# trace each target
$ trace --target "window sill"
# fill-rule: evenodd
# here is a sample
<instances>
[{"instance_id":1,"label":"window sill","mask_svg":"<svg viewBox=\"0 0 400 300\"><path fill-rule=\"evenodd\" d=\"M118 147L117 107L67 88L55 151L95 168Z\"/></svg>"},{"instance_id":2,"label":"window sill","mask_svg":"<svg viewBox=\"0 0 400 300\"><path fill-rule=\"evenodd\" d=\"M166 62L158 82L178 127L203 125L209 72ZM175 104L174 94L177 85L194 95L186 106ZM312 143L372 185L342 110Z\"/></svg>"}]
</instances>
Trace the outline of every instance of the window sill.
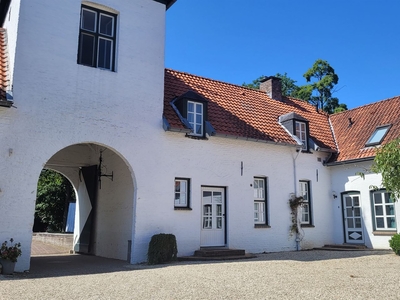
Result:
<instances>
[{"instance_id":1,"label":"window sill","mask_svg":"<svg viewBox=\"0 0 400 300\"><path fill-rule=\"evenodd\" d=\"M174 210L177 210L190 211L193 209L189 207L174 207Z\"/></svg>"},{"instance_id":2,"label":"window sill","mask_svg":"<svg viewBox=\"0 0 400 300\"><path fill-rule=\"evenodd\" d=\"M200 140L208 140L208 138L204 136L200 136L191 134L190 133L186 133L186 137L193 139Z\"/></svg>"},{"instance_id":3,"label":"window sill","mask_svg":"<svg viewBox=\"0 0 400 300\"><path fill-rule=\"evenodd\" d=\"M254 224L254 228L270 228L272 227L266 224Z\"/></svg>"},{"instance_id":4,"label":"window sill","mask_svg":"<svg viewBox=\"0 0 400 300\"><path fill-rule=\"evenodd\" d=\"M315 226L311 224L301 224L301 228L315 228Z\"/></svg>"},{"instance_id":5,"label":"window sill","mask_svg":"<svg viewBox=\"0 0 400 300\"><path fill-rule=\"evenodd\" d=\"M392 236L398 232L394 231L373 231L372 234L378 236Z\"/></svg>"}]
</instances>

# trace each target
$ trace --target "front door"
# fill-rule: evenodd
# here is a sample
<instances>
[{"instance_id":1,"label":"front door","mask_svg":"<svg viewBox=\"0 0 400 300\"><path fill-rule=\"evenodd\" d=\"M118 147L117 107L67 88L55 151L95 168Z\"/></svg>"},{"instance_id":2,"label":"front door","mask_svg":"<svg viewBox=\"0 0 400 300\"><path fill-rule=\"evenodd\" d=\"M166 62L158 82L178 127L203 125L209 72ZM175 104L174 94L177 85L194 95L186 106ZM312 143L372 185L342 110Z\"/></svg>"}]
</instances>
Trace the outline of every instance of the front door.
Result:
<instances>
[{"instance_id":1,"label":"front door","mask_svg":"<svg viewBox=\"0 0 400 300\"><path fill-rule=\"evenodd\" d=\"M356 193L343 194L343 211L344 223L345 239L345 243L351 243L364 244L364 235L362 215L360 198L360 194Z\"/></svg>"},{"instance_id":2,"label":"front door","mask_svg":"<svg viewBox=\"0 0 400 300\"><path fill-rule=\"evenodd\" d=\"M206 187L202 187L202 213L201 236L201 246L204 247L221 246L225 246L225 188Z\"/></svg>"}]
</instances>

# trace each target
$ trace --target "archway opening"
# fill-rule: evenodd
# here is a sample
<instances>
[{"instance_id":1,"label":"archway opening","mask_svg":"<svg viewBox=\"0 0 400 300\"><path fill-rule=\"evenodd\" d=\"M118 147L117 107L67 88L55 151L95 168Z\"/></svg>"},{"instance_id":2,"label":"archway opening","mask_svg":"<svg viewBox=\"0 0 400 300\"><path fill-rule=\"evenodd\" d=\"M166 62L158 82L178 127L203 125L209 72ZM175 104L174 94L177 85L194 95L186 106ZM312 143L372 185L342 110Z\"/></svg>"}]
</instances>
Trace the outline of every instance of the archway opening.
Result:
<instances>
[{"instance_id":1,"label":"archway opening","mask_svg":"<svg viewBox=\"0 0 400 300\"><path fill-rule=\"evenodd\" d=\"M134 198L133 174L125 159L113 149L104 145L93 143L82 143L69 146L57 152L45 163L43 174L51 174L55 173L65 177L70 183L75 194L76 201L75 210L75 218L73 224L73 243L72 248L75 252L130 261L131 251ZM63 226L64 232L68 230L68 212L65 220L65 210L63 216ZM67 202L71 213L72 201L63 199ZM41 182L39 179L38 184L38 193Z\"/></svg>"}]
</instances>

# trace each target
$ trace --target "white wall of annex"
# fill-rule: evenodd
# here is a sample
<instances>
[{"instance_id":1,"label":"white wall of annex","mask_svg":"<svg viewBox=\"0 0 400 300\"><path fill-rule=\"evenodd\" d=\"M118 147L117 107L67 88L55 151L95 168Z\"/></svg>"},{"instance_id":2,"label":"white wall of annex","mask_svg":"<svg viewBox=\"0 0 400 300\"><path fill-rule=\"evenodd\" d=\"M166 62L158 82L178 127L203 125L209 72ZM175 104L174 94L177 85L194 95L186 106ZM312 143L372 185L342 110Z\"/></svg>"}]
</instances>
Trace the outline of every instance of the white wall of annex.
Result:
<instances>
[{"instance_id":1,"label":"white wall of annex","mask_svg":"<svg viewBox=\"0 0 400 300\"><path fill-rule=\"evenodd\" d=\"M0 150L0 239L12 237L23 244L23 255L17 263L16 271L29 270L29 259L37 181L41 170L55 153L72 144L89 143L108 145L117 151L133 168L160 155L157 141L163 132L160 128L163 98L165 14L165 6L155 1L141 0L132 1L118 0L104 0L98 1L120 12L118 30L117 72L113 72L77 65L78 38L81 0L71 0L66 2L38 0L22 0L19 15L18 36L14 68L14 103L16 107L1 111ZM138 167L138 172L147 174L148 169ZM149 170L154 173L155 168Z\"/></svg>"},{"instance_id":2,"label":"white wall of annex","mask_svg":"<svg viewBox=\"0 0 400 300\"><path fill-rule=\"evenodd\" d=\"M291 221L290 209L288 202L290 194L294 192L294 169L293 160L297 155L295 148L248 141L211 137L207 140L198 140L186 138L183 133L166 132L164 137L159 140L159 147L163 147L164 155L154 159L158 169L147 183L140 180L144 178L138 175L138 191L135 242L133 251L139 261L144 259L151 236L158 233L173 233L177 237L179 256L190 255L200 247L201 213L201 186L211 186L226 187L227 246L231 248L240 248L253 253L276 251L287 251L296 249L295 237L288 234ZM333 202L329 197L330 172L317 160L317 156L326 157L323 153L309 154L301 154L296 159L299 171L297 177L312 181L313 194L315 199L314 211L315 227L305 229L305 236L302 243L303 248L318 246L331 242L333 222L330 209L325 209ZM264 176L268 178L268 199L270 228L254 228L253 176ZM174 177L191 178L191 210L174 210ZM315 169L319 169L319 181L316 182ZM243 176L241 172L241 162L243 162Z\"/></svg>"},{"instance_id":3,"label":"white wall of annex","mask_svg":"<svg viewBox=\"0 0 400 300\"><path fill-rule=\"evenodd\" d=\"M343 208L341 196L340 194L346 191L356 191L360 192L363 222L364 226L365 244L368 248L383 249L389 249L389 244L388 240L392 237L379 235L373 233L373 223L371 207L370 186L376 186L380 188L382 183L381 175L369 172L372 162L361 162L363 163L338 165L330 167L332 171L332 189L337 192L338 197L335 201L334 217L336 226L335 227L334 235L335 243L339 244L344 243L343 218L342 210ZM397 230L400 228L400 207L398 202L395 203ZM360 172L365 173L365 179L364 179L355 173Z\"/></svg>"}]
</instances>

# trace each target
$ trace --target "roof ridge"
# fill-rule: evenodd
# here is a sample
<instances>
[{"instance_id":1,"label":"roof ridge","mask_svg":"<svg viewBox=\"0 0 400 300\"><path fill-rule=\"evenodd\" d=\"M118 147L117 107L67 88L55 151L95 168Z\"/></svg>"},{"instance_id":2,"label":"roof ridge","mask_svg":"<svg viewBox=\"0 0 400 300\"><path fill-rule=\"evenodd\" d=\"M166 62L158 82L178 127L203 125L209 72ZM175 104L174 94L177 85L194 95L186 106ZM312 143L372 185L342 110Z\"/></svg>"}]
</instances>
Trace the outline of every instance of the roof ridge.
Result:
<instances>
[{"instance_id":1,"label":"roof ridge","mask_svg":"<svg viewBox=\"0 0 400 300\"><path fill-rule=\"evenodd\" d=\"M216 82L236 87L244 89L250 91L258 93L260 93L269 99L273 101L275 101L281 104L286 105L291 107L293 106L283 101L280 101L272 98L267 95L264 91L258 90L235 84L220 80L213 79L208 77L197 75L190 73L169 68L165 68L166 71L170 71L175 72L186 75L203 79L214 82ZM315 106L311 104L304 100L288 96L286 96L282 95L282 97L290 99L296 101L298 101L313 108ZM319 110L315 112L326 116L329 117L329 114L328 114L322 110Z\"/></svg>"},{"instance_id":2,"label":"roof ridge","mask_svg":"<svg viewBox=\"0 0 400 300\"><path fill-rule=\"evenodd\" d=\"M351 109L347 110L332 114L331 116L338 115L348 112L353 111L364 108L368 106L370 106L374 105L379 104L386 101L395 100L396 98L400 99L400 95L392 97L380 100L379 100L375 102L365 104Z\"/></svg>"}]
</instances>

